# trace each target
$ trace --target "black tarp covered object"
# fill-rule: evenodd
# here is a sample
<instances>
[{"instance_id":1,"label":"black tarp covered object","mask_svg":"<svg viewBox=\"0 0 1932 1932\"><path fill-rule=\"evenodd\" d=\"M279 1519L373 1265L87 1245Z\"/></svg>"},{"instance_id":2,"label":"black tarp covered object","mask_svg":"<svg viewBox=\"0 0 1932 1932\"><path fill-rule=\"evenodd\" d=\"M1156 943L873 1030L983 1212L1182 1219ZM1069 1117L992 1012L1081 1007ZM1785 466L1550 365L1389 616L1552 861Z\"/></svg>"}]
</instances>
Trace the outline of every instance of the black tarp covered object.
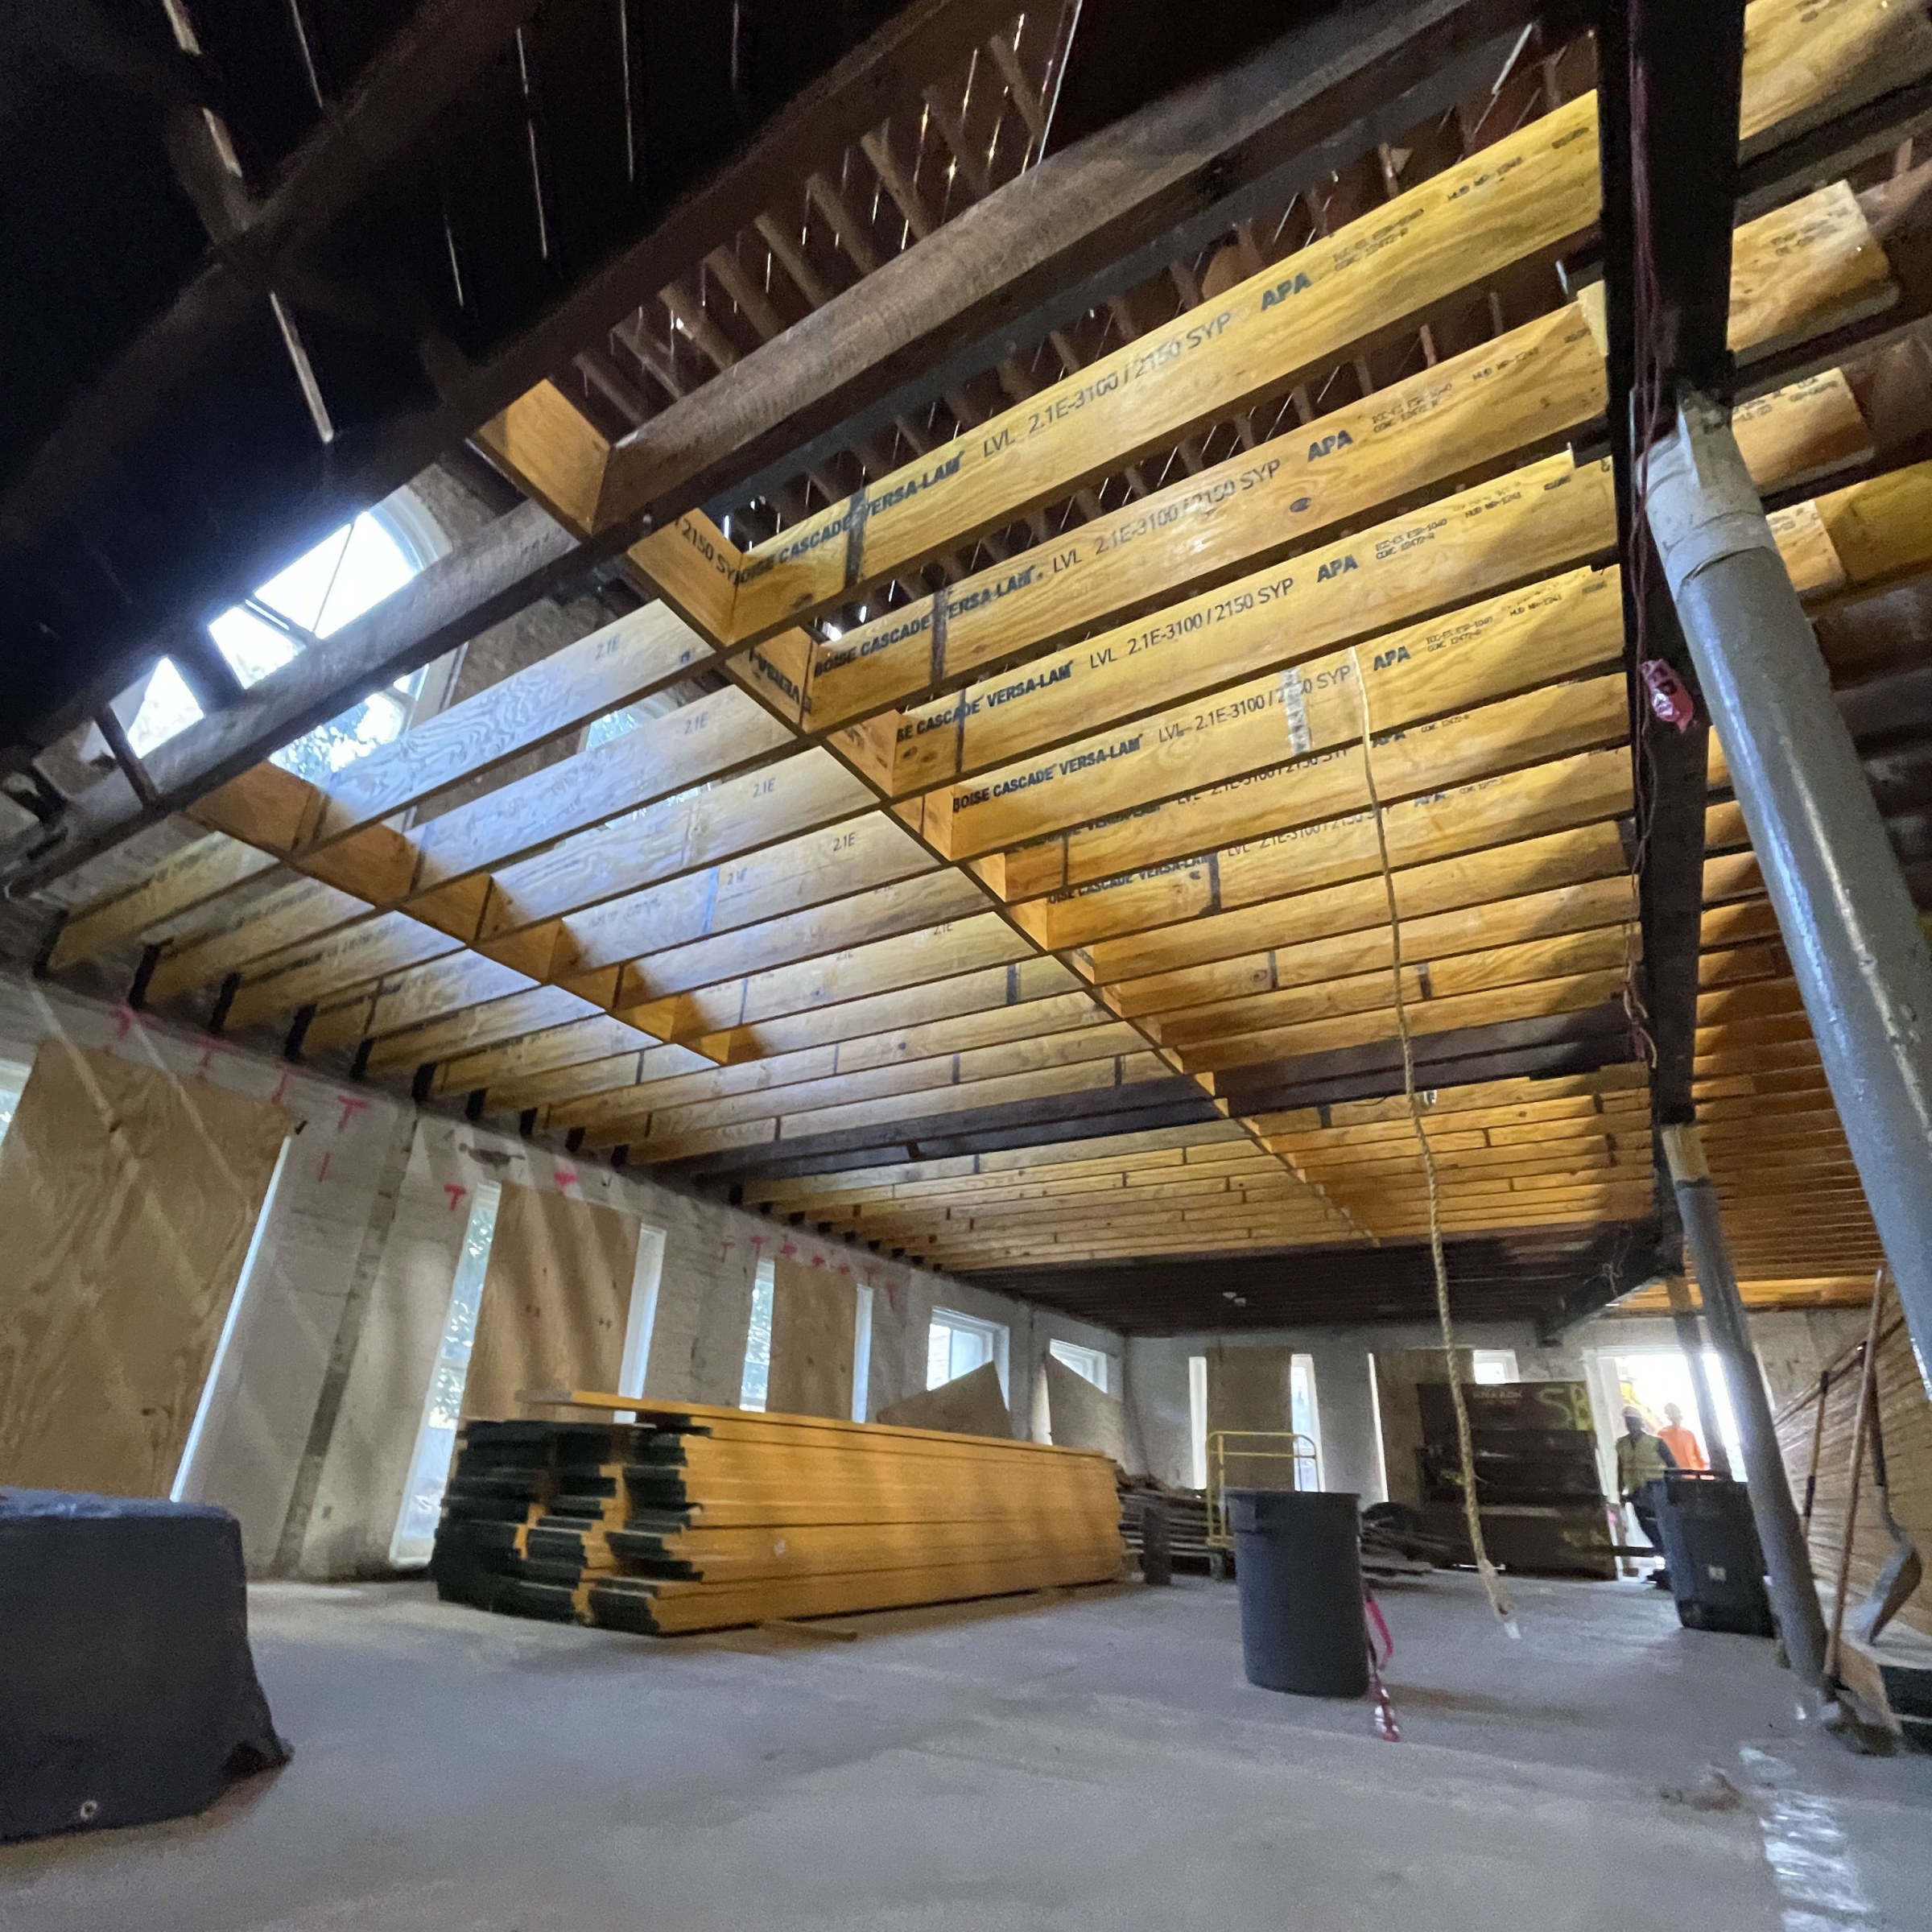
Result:
<instances>
[{"instance_id":1,"label":"black tarp covered object","mask_svg":"<svg viewBox=\"0 0 1932 1932\"><path fill-rule=\"evenodd\" d=\"M193 1813L209 1805L229 1779L287 1762L290 1747L275 1731L248 1645L244 1566L238 1525L227 1511L203 1505L49 1491L0 1488L0 1841L134 1824Z\"/></svg>"}]
</instances>

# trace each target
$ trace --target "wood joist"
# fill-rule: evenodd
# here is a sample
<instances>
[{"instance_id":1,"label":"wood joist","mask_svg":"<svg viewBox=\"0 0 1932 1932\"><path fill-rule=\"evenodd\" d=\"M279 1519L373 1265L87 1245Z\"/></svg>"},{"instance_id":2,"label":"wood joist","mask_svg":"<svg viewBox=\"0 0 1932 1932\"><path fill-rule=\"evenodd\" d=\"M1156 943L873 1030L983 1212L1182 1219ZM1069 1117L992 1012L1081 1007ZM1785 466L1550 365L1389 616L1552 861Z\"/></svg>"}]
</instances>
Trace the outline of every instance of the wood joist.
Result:
<instances>
[{"instance_id":1,"label":"wood joist","mask_svg":"<svg viewBox=\"0 0 1932 1932\"><path fill-rule=\"evenodd\" d=\"M291 886L242 927L178 943L151 977L150 993L159 995L217 973L250 947L270 947L267 960L247 976L266 982L262 991L244 993L239 1020L261 1011L299 1005L338 961L341 976L366 976L417 966L453 950L453 934L422 930L425 922L390 914L378 934L357 927L322 950L289 938L310 923L339 920L348 906L341 895L319 883L313 887ZM514 876L489 882L485 901L494 901L481 916L469 913L477 895L461 899L447 881L415 902L415 912L443 915L446 923L459 927L467 915L491 935L488 943L504 966L536 968L539 976L557 976L560 958L595 964L621 943L612 934L659 924L663 896L634 895L631 905L618 901L579 935L567 923L514 932L507 906L514 903L518 881ZM700 771L719 770L718 758L725 762L759 756L759 749L734 747L716 755L688 749L696 740L708 747L720 737L716 714L734 695L730 692L653 722L653 725L527 782L543 802L570 796L599 800L598 770L650 768L656 784L668 791L696 758ZM1508 625L1534 628L1540 617L1546 632L1560 629L1567 612L1546 592L1521 596L1463 619L1411 634L1393 633L1368 661L1377 667L1400 671L1413 658L1458 644L1457 664L1465 670L1461 689L1480 688L1482 646L1495 656L1510 649ZM1277 722L1265 715L1277 704L1290 714L1286 748L1291 756L1299 743L1330 741L1346 733L1348 707L1340 702L1353 657L1336 661L1331 671L1316 667L1302 678L1318 716L1309 724L1310 696L1285 682L1260 687L1236 687L1228 700L1202 720L1203 731L1232 724L1251 741ZM432 853L461 849L472 825L493 822L496 813L514 828L522 786L486 798L431 824L424 841ZM1412 671L1397 679L1412 688L1395 702L1393 717L1398 725L1410 716L1439 712L1453 702L1458 688L1454 677L1430 684ZM1815 414L1822 401L1834 421L1827 433L1843 439L1839 423L1850 403L1841 386L1813 383L1790 399L1794 413ZM1533 650L1515 653L1531 667L1526 675L1549 676L1570 667L1591 649L1587 628L1566 659L1536 661ZM1164 734L1183 753L1193 754L1187 716L1155 720L1156 741ZM707 905L714 920L720 869L714 868L701 888L687 889L685 904ZM693 801L674 799L663 814L669 829L682 828L687 836ZM1567 470L1543 480L1539 488L1546 502L1552 488L1565 504L1575 500L1561 486L1579 473ZM831 858L860 843L861 835L848 832L825 839L820 850ZM863 841L872 850L905 840L884 824L865 831ZM776 797L778 774L744 786L755 812L757 799ZM829 810L850 809L857 802L849 786L840 798L836 782L824 788L837 798ZM796 865L780 863L766 866L766 873L790 879L799 876ZM1573 591L1587 596L1600 580L1586 577L1573 580ZM536 862L552 874L565 856L560 852ZM701 807L714 819L722 812L722 803L707 798ZM1236 744L1226 753L1238 770L1242 757ZM495 835L500 842L524 835L510 829ZM292 968L281 964L277 950L284 956L297 952ZM587 762L597 770L580 774L575 768ZM601 840L608 846L619 842L613 833ZM755 895L744 894L753 912L757 910ZM1077 758L1060 762L1087 769ZM1030 798L1042 788L1022 786ZM1016 861L1016 869L1023 881L1026 869ZM1141 801L1129 794L1130 811ZM776 815L767 807L765 820ZM1439 786L1443 774L1430 780ZM1530 489L1538 488L1532 472Z\"/></svg>"},{"instance_id":2,"label":"wood joist","mask_svg":"<svg viewBox=\"0 0 1932 1932\"><path fill-rule=\"evenodd\" d=\"M1603 349L1587 298L1442 358L1427 347L1429 317L1582 236L1596 217L1592 102L1572 101L881 481L741 552L696 514L631 547L625 567L663 600L535 671L323 795L246 778L277 803L275 854L308 876L234 916L238 819L177 863L181 890L78 914L56 960L185 916L147 976L155 998L231 974L225 1016L236 1026L308 1008L304 1040L419 1073L419 1085L698 1180L836 1191L836 1177L1018 1147L1178 1148L1199 1129L1228 1136L1226 1168L1188 1176L1171 1209L1086 1199L1056 1224L1042 1195L956 1203L921 1194L844 1231L980 1268L1044 1241L1087 1255L1413 1235L1423 1208L1414 1154L1302 1158L1269 1119L1382 1101L1399 1084L1392 937L1364 765L1364 704L1402 923L1403 997L1426 1084L1447 1096L1607 1081L1583 1126L1447 1148L1444 1223L1453 1229L1640 1220L1649 1208L1646 1102L1621 1000L1632 964L1627 716L1605 469L1564 448L1603 414ZM1872 472L1779 512L1780 546L1814 609L1848 606L1926 568L1926 475L1888 469L1856 367L1789 375L1810 343L1924 313L1916 256L1899 266L1873 236L1873 201L1839 184L1770 210L1738 233L1732 341L1765 391L1740 411L1740 436L1767 491ZM803 631L906 573L1402 333L1430 365L1113 509L831 636ZM593 532L611 462L598 433L556 388L533 391L490 431L495 456L573 530ZM727 683L634 732L409 830L383 821L610 707L722 673ZM1765 959L1736 841L1716 854L1707 999L1744 995ZM1819 57L1800 84L1786 45L1747 135L1824 109L1852 84ZM343 854L383 864L386 889L345 906ZM1724 1005L1710 1028L1790 1022ZM1843 0L1810 52L1861 17Z\"/></svg>"},{"instance_id":3,"label":"wood joist","mask_svg":"<svg viewBox=\"0 0 1932 1932\"><path fill-rule=\"evenodd\" d=\"M622 702L687 675L703 647L661 611L647 613L570 649L568 667L559 667L559 681L568 691L575 676L585 687L574 705L560 696L547 704L517 692L485 693L470 702L468 716L448 714L428 729L419 764L408 748L419 734L414 733L389 754L378 754L377 768L363 779L358 766L338 779L287 843L287 855L300 862L377 817L418 801L460 773L524 749L551 730L574 724L586 703ZM1764 268L1753 271L1748 250L1740 252L1740 283L1769 291L1752 308L1769 341L1796 329L1801 333L1880 298L1883 290L1884 258L1862 237L1863 218L1841 192L1827 209L1799 217L1783 210L1765 218ZM1528 440L1525 423L1496 406L1496 377L1521 365L1517 386L1526 397L1534 394L1534 360L1524 344L1502 353L1492 348L1459 359L1468 378L1455 398L1438 397L1435 371L1397 388L1368 413L1406 436L1406 473L1409 489L1431 478L1431 460L1420 448L1415 419L1419 411L1448 431L1459 421L1467 438L1474 400L1480 408L1478 427L1501 452L1520 448ZM689 522L638 546L633 559L645 577L712 633L711 645L729 642L729 620L720 615L715 592L720 567L729 574L730 547L716 532L700 532ZM540 410L541 421L526 427L521 479L568 517L570 511L569 489L551 472L582 467L573 440L592 432L553 391L548 404L535 392L526 407ZM1362 477L1368 455L1381 455L1381 444L1363 421L1356 421L1352 441L1342 440L1327 452L1323 491L1338 514L1377 501L1376 485ZM1199 489L1183 485L1152 501L1145 521L1156 531L1170 526L1176 515L1191 518L1242 496L1241 475L1225 464ZM1579 378L1549 428L1552 433L1579 424L1601 410L1601 369L1587 369L1574 312L1558 334L1577 362ZM411 886L419 893L452 882L453 869L481 857L481 847L462 838L462 826L444 828ZM982 607L1003 620L997 578L962 593L970 608L947 617L948 652L960 650L962 632L968 646L975 609ZM1104 568L1084 572L1088 579L1116 580L1133 530L1130 526L1086 536L1090 559L1098 549L1109 558ZM774 648L751 661L749 672L767 697L789 679L778 665L782 654ZM1453 435L1439 434L1434 468L1446 476L1471 460ZM495 815L508 826L526 822L526 799L496 795ZM572 820L553 811L530 829L552 839L571 830ZM564 786L566 796L583 798L585 807L576 822L596 815L598 786ZM598 762L614 778L635 758L636 746L628 759L618 747L606 746L612 756ZM1052 564L1064 559L1043 555L1032 568L1040 582L1059 591ZM1019 646L1033 646L1055 634L1034 623L1018 635ZM1282 470L1285 452L1298 455L1298 436L1282 438L1273 461ZM1370 306L1368 279L1358 276L1352 299L1359 310ZM1096 611L1075 605L1058 622L1090 621ZM859 651L868 675L877 667L861 641L839 649ZM1244 284L1249 299L1257 302L1269 291L1257 283ZM1346 412L1329 435L1340 440L1350 436ZM516 849L498 840L493 861L500 864ZM218 793L202 810L219 820L222 796ZM1310 469L1306 456L1289 466L1291 479ZM525 673L510 684L539 686L542 679ZM500 934L506 923L497 917L487 930ZM1152 557L1153 547L1143 542L1137 556ZM1237 564L1244 552L1238 545L1227 555ZM1794 255L1805 264L1805 272L1793 273ZM1376 262L1385 260L1389 249L1373 250ZM886 621L899 625L913 620L896 616ZM1385 458L1382 493L1389 488ZM1161 588L1174 588L1170 571ZM581 778L604 775L588 767ZM1096 407L1088 417L1096 420L1104 412ZM1549 326L1530 324L1531 335Z\"/></svg>"}]
</instances>

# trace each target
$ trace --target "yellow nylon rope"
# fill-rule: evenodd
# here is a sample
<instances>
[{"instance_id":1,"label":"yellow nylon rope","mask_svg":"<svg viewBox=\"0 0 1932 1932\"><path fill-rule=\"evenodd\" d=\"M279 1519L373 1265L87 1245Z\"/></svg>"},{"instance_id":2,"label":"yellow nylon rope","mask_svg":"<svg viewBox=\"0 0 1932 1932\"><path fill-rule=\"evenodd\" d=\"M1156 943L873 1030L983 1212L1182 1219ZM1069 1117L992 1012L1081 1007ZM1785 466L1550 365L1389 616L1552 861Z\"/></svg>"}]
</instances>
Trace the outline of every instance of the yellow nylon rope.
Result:
<instances>
[{"instance_id":1,"label":"yellow nylon rope","mask_svg":"<svg viewBox=\"0 0 1932 1932\"><path fill-rule=\"evenodd\" d=\"M1498 1572L1487 1554L1480 1517L1471 1427L1456 1360L1456 1346L1440 1226L1438 1176L1416 1090L1412 1042L1406 1008L1400 918L1380 795L1373 770L1372 723L1368 696L1358 650L1352 645L1349 654L1361 713L1360 745L1365 778L1375 830L1390 926L1394 1007L1401 1048L1405 1095L1425 1174L1436 1306L1447 1364L1448 1380L1457 1430L1466 1521L1476 1563L1491 1604L1512 1637L1520 1637L1513 1605Z\"/></svg>"}]
</instances>

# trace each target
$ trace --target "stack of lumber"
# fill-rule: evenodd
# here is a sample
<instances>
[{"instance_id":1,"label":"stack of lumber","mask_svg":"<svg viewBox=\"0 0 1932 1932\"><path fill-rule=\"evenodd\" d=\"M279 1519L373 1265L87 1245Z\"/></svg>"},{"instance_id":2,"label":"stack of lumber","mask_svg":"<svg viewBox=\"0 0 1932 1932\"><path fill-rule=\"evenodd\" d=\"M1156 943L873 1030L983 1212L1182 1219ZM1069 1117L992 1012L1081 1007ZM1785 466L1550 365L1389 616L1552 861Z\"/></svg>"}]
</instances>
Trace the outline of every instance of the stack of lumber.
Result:
<instances>
[{"instance_id":1,"label":"stack of lumber","mask_svg":"<svg viewBox=\"0 0 1932 1932\"><path fill-rule=\"evenodd\" d=\"M1587 1389L1582 1382L1553 1381L1496 1385L1465 1384L1463 1391L1470 1420L1480 1517L1488 1554L1496 1564L1515 1571L1615 1579L1616 1563ZM1417 1387L1423 1438L1418 1456L1425 1528L1447 1547L1451 1563L1473 1563L1463 1499L1460 1455L1449 1385L1423 1383Z\"/></svg>"},{"instance_id":2,"label":"stack of lumber","mask_svg":"<svg viewBox=\"0 0 1932 1932\"><path fill-rule=\"evenodd\" d=\"M902 1607L1115 1579L1123 1567L1113 1469L1104 1457L1039 1445L886 1426L694 1406L666 1408L574 1391L572 1406L636 1412L636 1422L469 1422L462 1430L431 1566L442 1596L495 1611L659 1635Z\"/></svg>"}]
</instances>

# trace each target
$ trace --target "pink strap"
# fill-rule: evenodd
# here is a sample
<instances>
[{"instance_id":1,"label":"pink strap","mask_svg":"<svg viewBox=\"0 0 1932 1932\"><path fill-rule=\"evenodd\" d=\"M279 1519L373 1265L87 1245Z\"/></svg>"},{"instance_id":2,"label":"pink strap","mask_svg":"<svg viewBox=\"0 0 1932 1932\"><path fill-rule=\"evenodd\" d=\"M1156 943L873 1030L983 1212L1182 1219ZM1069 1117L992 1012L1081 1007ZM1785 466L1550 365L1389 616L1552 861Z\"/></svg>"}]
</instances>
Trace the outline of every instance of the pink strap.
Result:
<instances>
[{"instance_id":1,"label":"pink strap","mask_svg":"<svg viewBox=\"0 0 1932 1932\"><path fill-rule=\"evenodd\" d=\"M1376 1633L1379 1634L1382 1647L1382 1654L1377 1660L1378 1667L1386 1666L1394 1655L1393 1641L1379 1605L1372 1595L1364 1593L1365 1612Z\"/></svg>"}]
</instances>

